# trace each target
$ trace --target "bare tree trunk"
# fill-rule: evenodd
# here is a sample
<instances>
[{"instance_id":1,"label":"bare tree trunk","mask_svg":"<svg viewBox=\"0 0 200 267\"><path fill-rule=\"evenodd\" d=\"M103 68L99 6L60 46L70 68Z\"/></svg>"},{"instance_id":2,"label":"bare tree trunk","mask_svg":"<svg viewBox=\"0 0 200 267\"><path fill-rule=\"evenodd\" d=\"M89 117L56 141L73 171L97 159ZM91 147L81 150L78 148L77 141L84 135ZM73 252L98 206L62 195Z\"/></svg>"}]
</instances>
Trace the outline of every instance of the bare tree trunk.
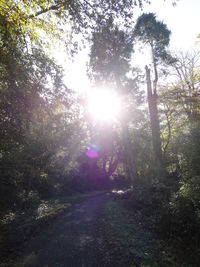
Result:
<instances>
[{"instance_id":1,"label":"bare tree trunk","mask_svg":"<svg viewBox=\"0 0 200 267\"><path fill-rule=\"evenodd\" d=\"M158 77L157 79L157 70L155 64L154 65L154 69L156 69L155 78L153 82L153 93L152 90L152 86L150 73L150 69L146 66L145 67L146 72L147 90L148 103L150 116L151 129L152 133L152 141L153 145L154 153L156 168L157 175L160 176L163 172L163 167L162 152L161 147L160 128L158 115L157 102L157 89L156 91Z\"/></svg>"}]
</instances>

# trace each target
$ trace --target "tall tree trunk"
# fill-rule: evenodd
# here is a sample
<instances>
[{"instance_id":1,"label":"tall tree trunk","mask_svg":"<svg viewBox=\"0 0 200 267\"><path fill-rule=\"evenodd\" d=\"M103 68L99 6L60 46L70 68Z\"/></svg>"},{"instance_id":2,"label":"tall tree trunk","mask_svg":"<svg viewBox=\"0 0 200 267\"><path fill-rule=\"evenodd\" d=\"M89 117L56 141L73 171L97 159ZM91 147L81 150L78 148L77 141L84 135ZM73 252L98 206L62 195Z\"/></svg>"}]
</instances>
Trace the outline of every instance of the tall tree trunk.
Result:
<instances>
[{"instance_id":1,"label":"tall tree trunk","mask_svg":"<svg viewBox=\"0 0 200 267\"><path fill-rule=\"evenodd\" d=\"M148 104L150 116L151 129L152 133L152 141L153 145L155 162L157 175L160 176L163 172L163 167L162 152L161 147L160 128L158 115L157 102L157 89L156 91L158 77L157 76L157 70L155 64L154 65L154 70L156 70L155 75L155 79L153 82L153 93L152 90L152 85L150 73L150 69L146 66L145 65L146 74L147 90Z\"/></svg>"},{"instance_id":2,"label":"tall tree trunk","mask_svg":"<svg viewBox=\"0 0 200 267\"><path fill-rule=\"evenodd\" d=\"M125 154L126 158L127 166L128 171L131 182L133 184L135 180L136 180L138 175L137 174L137 170L136 165L135 158L133 154L133 152L131 148L131 144L129 135L128 126L126 121L122 121L121 123L122 129L122 137L125 150Z\"/></svg>"}]
</instances>

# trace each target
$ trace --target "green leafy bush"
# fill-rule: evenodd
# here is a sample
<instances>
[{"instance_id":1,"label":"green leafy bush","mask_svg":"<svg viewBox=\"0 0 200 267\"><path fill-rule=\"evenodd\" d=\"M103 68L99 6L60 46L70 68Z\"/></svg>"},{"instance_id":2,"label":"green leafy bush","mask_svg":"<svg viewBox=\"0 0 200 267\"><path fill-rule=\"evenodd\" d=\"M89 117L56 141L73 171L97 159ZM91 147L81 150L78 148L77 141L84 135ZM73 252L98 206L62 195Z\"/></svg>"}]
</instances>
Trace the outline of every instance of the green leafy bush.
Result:
<instances>
[{"instance_id":1,"label":"green leafy bush","mask_svg":"<svg viewBox=\"0 0 200 267\"><path fill-rule=\"evenodd\" d=\"M172 200L170 203L170 207L172 228L171 230L173 234L178 236L184 241L189 241L194 244L195 243L197 244L200 240L200 201L199 203L200 195L200 176L196 176L188 181L183 183L180 189L177 193L173 195Z\"/></svg>"}]
</instances>

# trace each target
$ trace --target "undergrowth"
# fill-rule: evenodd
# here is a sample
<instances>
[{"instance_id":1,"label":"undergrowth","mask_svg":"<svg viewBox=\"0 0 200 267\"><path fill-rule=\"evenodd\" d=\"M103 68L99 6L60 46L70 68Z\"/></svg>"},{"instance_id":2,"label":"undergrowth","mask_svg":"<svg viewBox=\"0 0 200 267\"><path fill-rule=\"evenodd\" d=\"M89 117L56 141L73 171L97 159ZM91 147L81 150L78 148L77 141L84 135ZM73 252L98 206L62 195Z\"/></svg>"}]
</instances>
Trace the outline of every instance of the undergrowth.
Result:
<instances>
[{"instance_id":1,"label":"undergrowth","mask_svg":"<svg viewBox=\"0 0 200 267\"><path fill-rule=\"evenodd\" d=\"M126 208L127 200L113 199L106 204L103 215L100 221L101 228L104 236L104 240L106 245L105 266L120 267L189 267L180 262L172 252L172 248L167 245L164 241L159 239L156 235L147 228L140 212L135 213L130 211Z\"/></svg>"}]
</instances>

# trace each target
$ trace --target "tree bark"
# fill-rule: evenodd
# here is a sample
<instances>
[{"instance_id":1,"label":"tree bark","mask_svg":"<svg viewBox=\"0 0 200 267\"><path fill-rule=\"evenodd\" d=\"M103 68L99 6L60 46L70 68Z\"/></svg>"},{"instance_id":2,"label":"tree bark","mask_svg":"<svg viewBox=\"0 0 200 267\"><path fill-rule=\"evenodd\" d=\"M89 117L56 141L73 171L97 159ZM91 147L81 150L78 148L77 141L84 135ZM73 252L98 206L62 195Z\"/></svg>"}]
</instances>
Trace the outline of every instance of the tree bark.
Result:
<instances>
[{"instance_id":1,"label":"tree bark","mask_svg":"<svg viewBox=\"0 0 200 267\"><path fill-rule=\"evenodd\" d=\"M154 153L155 162L157 175L159 176L162 174L163 170L163 166L162 153L161 147L160 128L158 115L157 102L157 89L156 91L158 77L157 79L157 69L155 79L153 82L153 93L152 90L152 86L150 73L150 69L146 66L145 65L146 74L147 90L148 108L149 106L150 119L152 136L152 140ZM156 68L155 64L154 66L154 70Z\"/></svg>"}]
</instances>

